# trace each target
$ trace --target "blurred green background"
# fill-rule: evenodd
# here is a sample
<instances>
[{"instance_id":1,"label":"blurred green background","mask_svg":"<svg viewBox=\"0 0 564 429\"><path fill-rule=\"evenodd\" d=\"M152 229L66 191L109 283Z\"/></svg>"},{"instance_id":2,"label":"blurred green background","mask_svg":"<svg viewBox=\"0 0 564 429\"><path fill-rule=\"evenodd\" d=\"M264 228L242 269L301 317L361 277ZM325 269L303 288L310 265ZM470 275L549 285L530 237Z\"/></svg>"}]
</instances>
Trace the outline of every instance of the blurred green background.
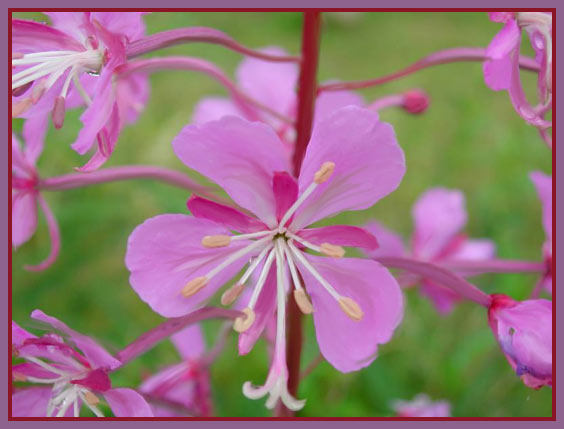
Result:
<instances>
[{"instance_id":1,"label":"blurred green background","mask_svg":"<svg viewBox=\"0 0 564 429\"><path fill-rule=\"evenodd\" d=\"M343 214L333 221L360 225L374 217L407 237L412 230L411 205L428 187L439 186L461 189L466 195L469 220L467 231L472 237L488 237L496 241L500 258L540 260L544 234L541 225L541 207L527 174L533 169L551 173L551 155L534 130L516 115L505 92L494 93L485 86L480 63L459 63L428 69L399 81L362 91L367 100L412 88L422 88L430 94L432 104L426 113L415 117L398 110L383 111L380 117L393 125L406 154L408 169L400 188L368 211ZM410 399L420 392L451 402L453 416L551 416L551 389L527 389L511 370L488 329L485 310L469 303L459 305L451 315L442 317L414 290L407 291L405 318L392 341L380 348L380 356L367 370L343 375L324 362L301 384L298 397L309 400L299 416L392 416L391 400ZM42 216L36 235L13 254L13 318L24 327L33 327L28 314L37 307L59 318L77 330L94 337L114 352L163 320L141 301L129 285L124 259L127 239L132 230L147 218L164 213L184 213L188 192L159 183L131 181L45 194L59 222L62 234L62 251L56 264L43 273L25 272L23 264L39 262L48 252L48 234ZM436 50L462 46L486 46L500 28L483 13L364 13L352 16L324 16L319 80L369 78L395 71ZM152 164L188 171L172 152L171 141L190 119L195 102L207 95L225 95L225 91L209 78L192 72L159 72L150 77L152 89L148 105L137 123L125 129L108 167L129 164ZM302 17L300 13L175 13L153 13L144 17L149 33L185 26L207 26L221 29L249 47L280 45L293 54L299 53ZM237 357L235 335L231 335L223 354L212 366L213 397L218 416L269 416L262 400L252 401L242 396L241 387L246 380L262 385L268 372L266 349L262 340L248 356ZM46 147L38 165L42 177L64 174L86 161L69 148L78 131L80 111L68 112L64 129L49 131ZM114 386L137 386L143 375L179 359L167 341L111 376ZM496 275L477 277L474 282L488 292L504 292L516 298L525 298L537 279L532 275ZM217 46L198 44L169 48L159 54L183 54L205 58L223 67L231 76L242 56ZM319 354L311 320L307 320L302 368ZM210 347L220 323L208 322L204 326ZM523 81L533 95L535 80L530 73ZM46 19L38 14L18 14L22 17Z\"/></svg>"}]
</instances>

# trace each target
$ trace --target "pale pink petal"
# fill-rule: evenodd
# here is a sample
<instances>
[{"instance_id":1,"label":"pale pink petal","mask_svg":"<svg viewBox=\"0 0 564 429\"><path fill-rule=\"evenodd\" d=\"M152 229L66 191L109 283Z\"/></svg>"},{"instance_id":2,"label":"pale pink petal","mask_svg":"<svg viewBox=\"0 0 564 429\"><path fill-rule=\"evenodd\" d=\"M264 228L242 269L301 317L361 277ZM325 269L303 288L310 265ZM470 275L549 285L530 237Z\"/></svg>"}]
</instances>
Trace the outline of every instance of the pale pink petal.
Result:
<instances>
[{"instance_id":1,"label":"pale pink petal","mask_svg":"<svg viewBox=\"0 0 564 429\"><path fill-rule=\"evenodd\" d=\"M16 390L12 395L12 407L11 411L12 417L40 417L45 418L47 414L47 407L52 394L52 389L49 387L30 387ZM70 417L67 412L66 417ZM72 414L72 406L70 410Z\"/></svg>"},{"instance_id":2,"label":"pale pink petal","mask_svg":"<svg viewBox=\"0 0 564 429\"><path fill-rule=\"evenodd\" d=\"M244 113L230 100L226 98L214 97L208 97L203 99L195 106L193 115L192 116L192 124L201 124L212 121L218 120L225 116L233 116L245 118Z\"/></svg>"},{"instance_id":3,"label":"pale pink petal","mask_svg":"<svg viewBox=\"0 0 564 429\"><path fill-rule=\"evenodd\" d=\"M17 191L12 197L12 244L14 247L18 247L29 240L35 232L37 227L37 201L38 193L32 190L28 191Z\"/></svg>"},{"instance_id":4,"label":"pale pink petal","mask_svg":"<svg viewBox=\"0 0 564 429\"><path fill-rule=\"evenodd\" d=\"M154 396L172 401L189 408L193 408L196 391L196 379L191 373L190 366L183 362L183 363L166 367L143 382L139 389L140 392L153 395ZM163 406L152 406L156 416L174 416L179 414L177 412Z\"/></svg>"},{"instance_id":5,"label":"pale pink petal","mask_svg":"<svg viewBox=\"0 0 564 429\"><path fill-rule=\"evenodd\" d=\"M16 135L12 132L12 172L19 176L27 178L31 178L33 176L35 169L28 161L24 155L24 152Z\"/></svg>"},{"instance_id":6,"label":"pale pink petal","mask_svg":"<svg viewBox=\"0 0 564 429\"><path fill-rule=\"evenodd\" d=\"M125 122L130 124L135 122L145 106L149 97L149 93L150 89L148 77L142 73L129 75L125 78L118 79L116 85L116 100L119 111L119 115L123 120Z\"/></svg>"},{"instance_id":7,"label":"pale pink petal","mask_svg":"<svg viewBox=\"0 0 564 429\"><path fill-rule=\"evenodd\" d=\"M12 345L19 346L21 346L24 341L31 338L37 338L36 336L28 332L19 326L16 322L12 321L11 331L12 335Z\"/></svg>"},{"instance_id":8,"label":"pale pink petal","mask_svg":"<svg viewBox=\"0 0 564 429\"><path fill-rule=\"evenodd\" d=\"M284 215L297 199L298 191L298 183L288 172L274 172L273 181L272 185L275 198L276 208L276 217L279 222Z\"/></svg>"},{"instance_id":9,"label":"pale pink petal","mask_svg":"<svg viewBox=\"0 0 564 429\"><path fill-rule=\"evenodd\" d=\"M205 275L239 249L247 246L249 242L243 240L231 243L228 247L207 249L201 243L203 237L209 235L223 235L229 233L224 227L212 221L179 214L158 216L147 220L136 228L129 238L125 261L127 267L131 273L130 282L133 288L145 302L149 304L154 311L166 317L175 317L184 315L202 306L211 296L243 267L254 254L250 253L237 260L212 278L208 285L190 298L183 297L181 292L187 282L197 277Z\"/></svg>"},{"instance_id":10,"label":"pale pink petal","mask_svg":"<svg viewBox=\"0 0 564 429\"><path fill-rule=\"evenodd\" d=\"M50 19L55 29L59 30L72 37L76 40L84 44L88 36L89 36L93 29L90 19L91 12L44 12Z\"/></svg>"},{"instance_id":11,"label":"pale pink petal","mask_svg":"<svg viewBox=\"0 0 564 429\"><path fill-rule=\"evenodd\" d=\"M307 258L325 279L342 295L356 301L364 313L363 320L356 322L347 317L337 302L301 263L299 267L307 290L312 300L314 310L313 314L318 344L323 356L337 369L342 372L354 371L369 365L377 356L378 345L389 341L403 316L403 297L400 287L388 270L376 262L371 260L352 258L335 259L306 255Z\"/></svg>"},{"instance_id":12,"label":"pale pink petal","mask_svg":"<svg viewBox=\"0 0 564 429\"><path fill-rule=\"evenodd\" d=\"M433 402L426 394L419 394L411 401L394 401L393 407L399 417L450 417L450 404L446 401L437 401Z\"/></svg>"},{"instance_id":13,"label":"pale pink petal","mask_svg":"<svg viewBox=\"0 0 564 429\"><path fill-rule=\"evenodd\" d=\"M64 334L68 335L77 348L81 350L94 368L103 368L114 369L121 365L121 362L116 359L112 356L101 346L92 339L71 329L67 325L55 318L44 313L40 310L34 310L31 314L32 318L46 323Z\"/></svg>"},{"instance_id":14,"label":"pale pink petal","mask_svg":"<svg viewBox=\"0 0 564 429\"><path fill-rule=\"evenodd\" d=\"M291 228L297 230L314 222L346 210L359 210L368 208L380 199L397 188L405 172L405 164L404 153L397 143L393 128L388 124L380 122L376 113L352 106L341 109L316 125L306 152L299 178L300 194L312 184L316 172L325 162L335 162L335 169L329 180L317 187L295 214Z\"/></svg>"},{"instance_id":15,"label":"pale pink petal","mask_svg":"<svg viewBox=\"0 0 564 429\"><path fill-rule=\"evenodd\" d=\"M366 229L354 226L342 225L334 225L316 228L308 228L299 231L297 235L314 244L321 245L319 244L327 243L342 246L358 247L369 250L373 250L377 249L379 244L375 236Z\"/></svg>"},{"instance_id":16,"label":"pale pink petal","mask_svg":"<svg viewBox=\"0 0 564 429\"><path fill-rule=\"evenodd\" d=\"M268 229L263 223L231 207L220 204L194 195L187 201L187 207L194 216L200 218L204 218L223 225L227 228L238 232L245 233L256 232Z\"/></svg>"},{"instance_id":17,"label":"pale pink petal","mask_svg":"<svg viewBox=\"0 0 564 429\"><path fill-rule=\"evenodd\" d=\"M142 37L145 33L145 25L142 16L147 12L91 12L91 21L97 21L107 30L113 33L123 35L127 37L127 42L130 43Z\"/></svg>"},{"instance_id":18,"label":"pale pink petal","mask_svg":"<svg viewBox=\"0 0 564 429\"><path fill-rule=\"evenodd\" d=\"M518 54L521 36L521 32L515 20L510 20L505 25L490 43L486 51L486 56L490 59L483 63L484 75L486 83L492 90L499 90L508 89L510 85L512 70L512 61L511 57Z\"/></svg>"},{"instance_id":19,"label":"pale pink petal","mask_svg":"<svg viewBox=\"0 0 564 429\"><path fill-rule=\"evenodd\" d=\"M115 417L153 417L153 413L150 406L140 394L133 390L128 388L118 388L114 389L111 389L103 394Z\"/></svg>"},{"instance_id":20,"label":"pale pink petal","mask_svg":"<svg viewBox=\"0 0 564 429\"><path fill-rule=\"evenodd\" d=\"M434 188L427 191L418 199L413 208L412 214L414 219L413 252L415 256L429 260L439 255L465 225L467 221L467 216L463 192L441 188Z\"/></svg>"},{"instance_id":21,"label":"pale pink petal","mask_svg":"<svg viewBox=\"0 0 564 429\"><path fill-rule=\"evenodd\" d=\"M536 187L537 193L542 205L542 223L548 240L552 243L552 177L540 172L536 171L531 173L530 174L530 178Z\"/></svg>"},{"instance_id":22,"label":"pale pink petal","mask_svg":"<svg viewBox=\"0 0 564 429\"><path fill-rule=\"evenodd\" d=\"M282 144L272 129L266 125L256 122L252 123L235 117L225 117L219 120L200 125L187 125L173 141L173 147L176 154L186 165L220 185L236 203L254 213L270 227L276 226L275 201L272 189L272 176L275 171L290 171L290 167Z\"/></svg>"},{"instance_id":23,"label":"pale pink petal","mask_svg":"<svg viewBox=\"0 0 564 429\"><path fill-rule=\"evenodd\" d=\"M236 74L237 80L239 85L244 92L263 104L268 107L284 115L289 115L292 111L296 102L296 87L298 75L298 68L296 64L292 63L269 62L247 56L241 63L237 69ZM288 54L283 49L276 47L270 47L260 50L266 53L283 56Z\"/></svg>"},{"instance_id":24,"label":"pale pink petal","mask_svg":"<svg viewBox=\"0 0 564 429\"><path fill-rule=\"evenodd\" d=\"M13 52L20 52L24 53L60 50L73 50L80 51L85 50L83 46L71 37L60 31L47 25L33 21L17 19L12 19L11 23L12 29L12 36L11 40Z\"/></svg>"},{"instance_id":25,"label":"pale pink petal","mask_svg":"<svg viewBox=\"0 0 564 429\"><path fill-rule=\"evenodd\" d=\"M355 93L350 91L333 91L327 92L322 92L316 99L314 117L314 124L326 119L332 114L339 109L350 105L354 106L363 107L365 103L361 95Z\"/></svg>"},{"instance_id":26,"label":"pale pink petal","mask_svg":"<svg viewBox=\"0 0 564 429\"><path fill-rule=\"evenodd\" d=\"M496 22L506 23L510 20L513 20L515 16L515 12L488 12L489 17L491 21Z\"/></svg>"},{"instance_id":27,"label":"pale pink petal","mask_svg":"<svg viewBox=\"0 0 564 429\"><path fill-rule=\"evenodd\" d=\"M397 234L384 226L380 223L375 221L371 221L364 226L371 234L375 236L378 242L378 248L366 253L371 257L389 256L398 257L405 257L407 253L402 238Z\"/></svg>"},{"instance_id":28,"label":"pale pink petal","mask_svg":"<svg viewBox=\"0 0 564 429\"><path fill-rule=\"evenodd\" d=\"M462 245L453 253L449 255L448 259L457 260L486 260L494 258L496 251L496 246L493 241L486 239L469 239L464 241Z\"/></svg>"},{"instance_id":29,"label":"pale pink petal","mask_svg":"<svg viewBox=\"0 0 564 429\"><path fill-rule=\"evenodd\" d=\"M193 324L173 335L170 338L176 348L179 352L183 360L196 360L202 357L206 349L205 341L203 335L200 325L196 324Z\"/></svg>"},{"instance_id":30,"label":"pale pink petal","mask_svg":"<svg viewBox=\"0 0 564 429\"><path fill-rule=\"evenodd\" d=\"M449 314L453 309L456 303L461 300L461 297L450 289L446 287L429 280L424 279L420 286L420 290L421 294L429 298L439 313L443 315Z\"/></svg>"},{"instance_id":31,"label":"pale pink petal","mask_svg":"<svg viewBox=\"0 0 564 429\"><path fill-rule=\"evenodd\" d=\"M56 260L60 251L60 234L57 222L49 206L41 194L37 194L37 199L46 219L50 240L50 251L45 260L35 265L26 265L25 268L31 271L40 271L46 269L52 265Z\"/></svg>"},{"instance_id":32,"label":"pale pink petal","mask_svg":"<svg viewBox=\"0 0 564 429\"><path fill-rule=\"evenodd\" d=\"M25 144L25 148L24 150L26 159L33 165L35 165L37 160L42 152L48 125L48 117L45 115L37 115L26 120L24 124L22 133Z\"/></svg>"}]
</instances>

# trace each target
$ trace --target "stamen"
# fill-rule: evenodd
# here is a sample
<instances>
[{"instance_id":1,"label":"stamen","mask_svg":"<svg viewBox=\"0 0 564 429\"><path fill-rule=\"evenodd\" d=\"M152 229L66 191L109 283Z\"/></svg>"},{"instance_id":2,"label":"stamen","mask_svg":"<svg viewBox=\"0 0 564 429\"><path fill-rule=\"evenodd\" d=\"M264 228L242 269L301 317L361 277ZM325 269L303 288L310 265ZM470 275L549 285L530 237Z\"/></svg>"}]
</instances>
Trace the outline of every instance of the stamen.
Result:
<instances>
[{"instance_id":1,"label":"stamen","mask_svg":"<svg viewBox=\"0 0 564 429\"><path fill-rule=\"evenodd\" d=\"M256 284L251 297L248 304L249 308L254 308L267 277L273 262L275 254L275 249L272 249L265 262Z\"/></svg>"},{"instance_id":2,"label":"stamen","mask_svg":"<svg viewBox=\"0 0 564 429\"><path fill-rule=\"evenodd\" d=\"M240 296L244 289L244 284L240 283L238 283L228 289L222 294L221 299L221 304L225 306L229 306L230 305Z\"/></svg>"},{"instance_id":3,"label":"stamen","mask_svg":"<svg viewBox=\"0 0 564 429\"><path fill-rule=\"evenodd\" d=\"M286 235L290 238L300 243L306 247L316 252L321 253L321 249L320 246L314 245L316 244L311 243L297 235L289 231L286 231Z\"/></svg>"},{"instance_id":4,"label":"stamen","mask_svg":"<svg viewBox=\"0 0 564 429\"><path fill-rule=\"evenodd\" d=\"M345 252L345 251L341 246L329 244L330 243L323 243L320 247L321 253L334 258L340 258L344 256Z\"/></svg>"},{"instance_id":5,"label":"stamen","mask_svg":"<svg viewBox=\"0 0 564 429\"><path fill-rule=\"evenodd\" d=\"M16 372L12 372L12 377L15 381L22 382L26 382L27 380L27 376L21 373Z\"/></svg>"},{"instance_id":6,"label":"stamen","mask_svg":"<svg viewBox=\"0 0 564 429\"><path fill-rule=\"evenodd\" d=\"M270 246L265 247L261 252L253 261L243 275L239 281L239 283L244 284L245 284L248 279L252 274L261 261L262 261L270 249L272 249L272 245L268 245Z\"/></svg>"},{"instance_id":7,"label":"stamen","mask_svg":"<svg viewBox=\"0 0 564 429\"><path fill-rule=\"evenodd\" d=\"M26 98L24 99L19 101L15 103L12 103L12 118L19 116L30 108L32 104L32 102L30 98Z\"/></svg>"},{"instance_id":8,"label":"stamen","mask_svg":"<svg viewBox=\"0 0 564 429\"><path fill-rule=\"evenodd\" d=\"M18 97L24 94L33 84L33 82L28 82L28 83L21 86L12 90L12 96Z\"/></svg>"},{"instance_id":9,"label":"stamen","mask_svg":"<svg viewBox=\"0 0 564 429\"><path fill-rule=\"evenodd\" d=\"M321 184L325 182L330 178L334 171L335 166L335 162L328 161L323 164L319 170L315 173L314 178L314 183L319 184Z\"/></svg>"},{"instance_id":10,"label":"stamen","mask_svg":"<svg viewBox=\"0 0 564 429\"><path fill-rule=\"evenodd\" d=\"M86 399L85 394L87 391L85 388L84 391L79 390L78 393L79 396L93 413L98 417L104 417L103 413L99 410L97 406L89 404L87 400Z\"/></svg>"},{"instance_id":11,"label":"stamen","mask_svg":"<svg viewBox=\"0 0 564 429\"><path fill-rule=\"evenodd\" d=\"M205 276L200 276L188 282L182 290L181 292L184 297L187 298L191 297L202 289L209 283L209 279Z\"/></svg>"},{"instance_id":12,"label":"stamen","mask_svg":"<svg viewBox=\"0 0 564 429\"><path fill-rule=\"evenodd\" d=\"M55 128L58 129L62 128L64 123L65 111L65 98L62 96L58 96L55 100L54 106L52 112L52 121Z\"/></svg>"},{"instance_id":13,"label":"stamen","mask_svg":"<svg viewBox=\"0 0 564 429\"><path fill-rule=\"evenodd\" d=\"M80 81L79 75L80 74L76 73L73 76L73 82L79 94L86 104L88 107L92 102L92 101L90 97L82 85Z\"/></svg>"},{"instance_id":14,"label":"stamen","mask_svg":"<svg viewBox=\"0 0 564 429\"><path fill-rule=\"evenodd\" d=\"M41 79L43 80L38 81L32 90L31 97L31 103L36 104L40 99L42 97L46 90L46 79Z\"/></svg>"},{"instance_id":15,"label":"stamen","mask_svg":"<svg viewBox=\"0 0 564 429\"><path fill-rule=\"evenodd\" d=\"M100 402L98 397L96 395L89 391L86 391L84 394L85 402L86 402L90 405L95 405L99 403Z\"/></svg>"},{"instance_id":16,"label":"stamen","mask_svg":"<svg viewBox=\"0 0 564 429\"><path fill-rule=\"evenodd\" d=\"M354 321L360 321L363 317L364 313L356 302L352 299L348 297L341 297L338 301L339 305L343 311L348 317Z\"/></svg>"},{"instance_id":17,"label":"stamen","mask_svg":"<svg viewBox=\"0 0 564 429\"><path fill-rule=\"evenodd\" d=\"M202 240L201 242L204 247L210 248L214 248L225 247L229 245L231 241L231 237L227 235L216 235L212 236L205 236Z\"/></svg>"},{"instance_id":18,"label":"stamen","mask_svg":"<svg viewBox=\"0 0 564 429\"><path fill-rule=\"evenodd\" d=\"M304 289L295 289L293 294L297 305L304 314L311 314L313 311L313 307L311 302Z\"/></svg>"},{"instance_id":19,"label":"stamen","mask_svg":"<svg viewBox=\"0 0 564 429\"><path fill-rule=\"evenodd\" d=\"M296 268L289 248L285 241L281 241L281 246L285 254L291 274L294 285L297 290L302 289L301 281Z\"/></svg>"},{"instance_id":20,"label":"stamen","mask_svg":"<svg viewBox=\"0 0 564 429\"><path fill-rule=\"evenodd\" d=\"M234 330L240 333L244 332L250 328L254 322L256 316L252 309L247 307L241 311L245 314L245 316L241 316L235 319L234 326Z\"/></svg>"}]
</instances>

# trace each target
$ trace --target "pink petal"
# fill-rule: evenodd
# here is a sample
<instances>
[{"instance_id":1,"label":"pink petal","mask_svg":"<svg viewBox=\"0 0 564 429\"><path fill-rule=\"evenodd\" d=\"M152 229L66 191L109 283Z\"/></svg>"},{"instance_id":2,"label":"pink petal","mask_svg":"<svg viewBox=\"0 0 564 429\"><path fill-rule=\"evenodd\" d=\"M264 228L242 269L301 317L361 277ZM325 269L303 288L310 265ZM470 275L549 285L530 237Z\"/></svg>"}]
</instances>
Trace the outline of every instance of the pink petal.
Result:
<instances>
[{"instance_id":1,"label":"pink petal","mask_svg":"<svg viewBox=\"0 0 564 429\"><path fill-rule=\"evenodd\" d=\"M47 407L52 394L52 391L50 387L30 387L16 390L12 395L12 409L11 411L12 417L40 417L45 418L47 414ZM71 415L73 411L72 407L69 408ZM70 417L67 411L66 417Z\"/></svg>"},{"instance_id":2,"label":"pink petal","mask_svg":"<svg viewBox=\"0 0 564 429\"><path fill-rule=\"evenodd\" d=\"M276 306L277 289L276 270L275 262L271 267L262 290L257 300L254 310L256 317L254 322L248 330L239 335L238 349L240 355L244 355L250 352L258 339L264 330L268 322L272 319ZM252 284L247 285L248 290L255 285L259 275L252 275L253 280ZM263 270L264 263L258 266L255 273L259 273Z\"/></svg>"},{"instance_id":3,"label":"pink petal","mask_svg":"<svg viewBox=\"0 0 564 429\"><path fill-rule=\"evenodd\" d=\"M376 358L378 345L389 341L403 316L403 296L399 286L389 271L373 260L350 258L335 259L306 255L307 258L319 272L339 293L356 301L364 313L362 320L357 322L353 321L346 316L336 301L301 264L300 269L306 288L312 299L314 323L319 347L324 357L337 369L342 372L350 372L367 366Z\"/></svg>"},{"instance_id":4,"label":"pink petal","mask_svg":"<svg viewBox=\"0 0 564 429\"><path fill-rule=\"evenodd\" d=\"M449 314L453 310L455 303L461 300L461 297L450 289L432 281L424 279L420 287L421 294L429 298L439 313L443 315Z\"/></svg>"},{"instance_id":5,"label":"pink petal","mask_svg":"<svg viewBox=\"0 0 564 429\"><path fill-rule=\"evenodd\" d=\"M48 118L44 115L40 115L33 117L26 120L23 127L23 136L25 143L25 156L31 165L35 165L38 158L42 152L48 125Z\"/></svg>"},{"instance_id":6,"label":"pink petal","mask_svg":"<svg viewBox=\"0 0 564 429\"><path fill-rule=\"evenodd\" d=\"M189 366L184 362L183 363L166 367L157 373L145 380L139 388L140 392L149 394L172 401L176 402L189 408L193 408L196 392L196 379L191 375ZM178 415L167 408L163 406L152 406L156 416L173 416Z\"/></svg>"},{"instance_id":7,"label":"pink petal","mask_svg":"<svg viewBox=\"0 0 564 429\"><path fill-rule=\"evenodd\" d=\"M94 31L90 19L91 12L44 12L50 19L54 28L65 33L83 44L85 44L87 37Z\"/></svg>"},{"instance_id":8,"label":"pink petal","mask_svg":"<svg viewBox=\"0 0 564 429\"><path fill-rule=\"evenodd\" d=\"M537 171L530 173L530 178L533 182L542 205L542 217L543 215L542 223L548 240L552 243L552 177L540 172Z\"/></svg>"},{"instance_id":9,"label":"pink petal","mask_svg":"<svg viewBox=\"0 0 564 429\"><path fill-rule=\"evenodd\" d=\"M316 221L346 210L357 210L366 209L397 188L405 172L405 161L403 152L397 143L393 129L390 125L380 122L376 113L352 106L341 109L316 125L306 152L299 178L300 194L313 182L314 175L324 163L330 161L335 163L334 172L328 181L318 186L296 213L291 227L297 230Z\"/></svg>"},{"instance_id":10,"label":"pink petal","mask_svg":"<svg viewBox=\"0 0 564 429\"><path fill-rule=\"evenodd\" d=\"M35 170L34 166L27 160L25 156L19 141L15 134L12 132L12 172L21 177L29 178L33 177Z\"/></svg>"},{"instance_id":11,"label":"pink petal","mask_svg":"<svg viewBox=\"0 0 564 429\"><path fill-rule=\"evenodd\" d=\"M187 201L187 207L194 216L198 218L204 218L222 225L227 228L238 232L245 233L256 232L268 229L263 223L233 208L194 195Z\"/></svg>"},{"instance_id":12,"label":"pink petal","mask_svg":"<svg viewBox=\"0 0 564 429\"><path fill-rule=\"evenodd\" d=\"M449 255L449 259L458 260L484 260L493 259L496 253L496 246L493 241L486 239L469 239L464 241L462 245L453 253Z\"/></svg>"},{"instance_id":13,"label":"pink petal","mask_svg":"<svg viewBox=\"0 0 564 429\"><path fill-rule=\"evenodd\" d=\"M24 362L25 363L17 364L12 366L12 376L15 381L19 375L20 376L33 377L41 379L50 379L57 378L61 375L45 369L34 363ZM52 366L57 367L63 370L69 369L64 365L58 364L51 362L50 363ZM38 356L32 353L27 353L31 347L25 347L26 356L45 357L40 355Z\"/></svg>"},{"instance_id":14,"label":"pink petal","mask_svg":"<svg viewBox=\"0 0 564 429\"><path fill-rule=\"evenodd\" d=\"M153 413L150 406L140 394L133 390L128 388L115 388L117 389L112 389L104 393L104 396L113 413L117 417L153 417Z\"/></svg>"},{"instance_id":15,"label":"pink petal","mask_svg":"<svg viewBox=\"0 0 564 429\"><path fill-rule=\"evenodd\" d=\"M193 324L173 335L170 338L183 360L197 360L202 357L205 352L206 348L205 342L201 328L199 324Z\"/></svg>"},{"instance_id":16,"label":"pink petal","mask_svg":"<svg viewBox=\"0 0 564 429\"><path fill-rule=\"evenodd\" d=\"M295 63L286 63L270 62L250 57L247 57L238 67L236 73L237 80L241 89L247 94L264 105L284 115L290 115L294 108L296 101L296 89L298 74L298 69ZM262 51L270 54L283 56L288 54L283 49L276 47L263 48Z\"/></svg>"},{"instance_id":17,"label":"pink petal","mask_svg":"<svg viewBox=\"0 0 564 429\"><path fill-rule=\"evenodd\" d=\"M14 247L18 247L29 240L33 235L37 227L37 199L38 193L35 191L26 191L28 190L16 192L12 197L12 244Z\"/></svg>"},{"instance_id":18,"label":"pink petal","mask_svg":"<svg viewBox=\"0 0 564 429\"><path fill-rule=\"evenodd\" d=\"M69 336L78 349L80 349L94 368L103 368L114 369L121 365L121 362L116 359L112 356L102 347L90 338L75 331L69 328L67 325L55 318L47 315L40 310L34 310L31 314L31 318L47 323L55 329Z\"/></svg>"},{"instance_id":19,"label":"pink petal","mask_svg":"<svg viewBox=\"0 0 564 429\"><path fill-rule=\"evenodd\" d=\"M364 107L365 103L363 99L360 95L350 91L336 91L326 92L321 93L316 99L315 108L314 124L315 124L328 118L332 114L339 109L351 105L360 107Z\"/></svg>"},{"instance_id":20,"label":"pink petal","mask_svg":"<svg viewBox=\"0 0 564 429\"><path fill-rule=\"evenodd\" d=\"M119 111L119 115L123 120L125 122L130 124L135 122L145 106L149 97L150 87L148 77L142 73L129 75L125 78L121 78L117 80L116 89L116 100Z\"/></svg>"},{"instance_id":21,"label":"pink petal","mask_svg":"<svg viewBox=\"0 0 564 429\"><path fill-rule=\"evenodd\" d=\"M290 170L282 143L269 126L255 122L251 123L236 117L225 117L219 120L200 125L187 125L173 141L173 147L176 154L186 165L220 185L236 203L252 212L270 227L276 226L275 201L272 189L272 176L275 171L286 171Z\"/></svg>"},{"instance_id":22,"label":"pink petal","mask_svg":"<svg viewBox=\"0 0 564 429\"><path fill-rule=\"evenodd\" d=\"M521 35L521 31L518 26L515 20L510 20L505 25L490 43L485 53L489 59L483 63L484 76L487 85L494 90L501 90L508 89L510 85L511 75L513 67L511 57L517 52L518 53Z\"/></svg>"},{"instance_id":23,"label":"pink petal","mask_svg":"<svg viewBox=\"0 0 564 429\"><path fill-rule=\"evenodd\" d=\"M429 260L437 256L455 237L458 232L465 226L467 219L464 196L462 192L443 188L434 188L427 191L418 199L413 208L414 227L413 244L413 252L417 257Z\"/></svg>"},{"instance_id":24,"label":"pink petal","mask_svg":"<svg viewBox=\"0 0 564 429\"><path fill-rule=\"evenodd\" d=\"M303 229L299 231L297 235L314 244L320 245L326 243L342 246L358 247L369 250L374 250L378 248L378 242L375 236L365 229L359 227L344 225L333 225L324 227Z\"/></svg>"},{"instance_id":25,"label":"pink petal","mask_svg":"<svg viewBox=\"0 0 564 429\"><path fill-rule=\"evenodd\" d=\"M275 172L273 178L272 186L276 204L276 216L278 221L280 221L284 215L297 199L298 191L298 183L288 172Z\"/></svg>"},{"instance_id":26,"label":"pink petal","mask_svg":"<svg viewBox=\"0 0 564 429\"><path fill-rule=\"evenodd\" d=\"M88 372L87 376L80 379L74 379L70 381L71 384L75 384L83 386L89 388L87 389L103 392L105 392L111 388L111 382L107 373L104 369L99 368Z\"/></svg>"},{"instance_id":27,"label":"pink petal","mask_svg":"<svg viewBox=\"0 0 564 429\"><path fill-rule=\"evenodd\" d=\"M187 314L203 305L214 293L237 273L254 254L249 254L239 259L212 278L207 286L190 298L182 297L181 292L187 282L197 277L203 276L237 250L247 246L249 242L243 240L231 243L228 247L207 249L200 242L205 235L221 235L229 233L224 227L214 222L185 215L175 215L171 214L158 216L147 220L133 231L129 238L125 261L130 273L130 283L141 299L149 304L154 311L166 317L175 317Z\"/></svg>"},{"instance_id":28,"label":"pink petal","mask_svg":"<svg viewBox=\"0 0 564 429\"><path fill-rule=\"evenodd\" d=\"M12 335L12 345L17 346L21 346L23 342L27 339L32 338L37 338L36 336L28 332L19 326L16 322L12 321L11 331Z\"/></svg>"},{"instance_id":29,"label":"pink petal","mask_svg":"<svg viewBox=\"0 0 564 429\"><path fill-rule=\"evenodd\" d=\"M49 206L41 194L37 194L37 199L46 219L50 240L50 252L46 259L35 265L26 265L25 269L32 271L39 271L49 268L56 260L60 250L60 234L57 222Z\"/></svg>"},{"instance_id":30,"label":"pink petal","mask_svg":"<svg viewBox=\"0 0 564 429\"><path fill-rule=\"evenodd\" d=\"M85 50L83 46L75 40L64 33L47 25L28 20L12 19L12 48L13 52L21 52L26 53L38 51L69 50L73 50L80 51Z\"/></svg>"},{"instance_id":31,"label":"pink petal","mask_svg":"<svg viewBox=\"0 0 564 429\"><path fill-rule=\"evenodd\" d=\"M128 43L130 43L142 37L145 33L145 24L141 16L147 12L91 12L91 19L92 21L96 20L107 30L113 33L126 36Z\"/></svg>"},{"instance_id":32,"label":"pink petal","mask_svg":"<svg viewBox=\"0 0 564 429\"><path fill-rule=\"evenodd\" d=\"M370 257L389 256L406 257L406 251L403 243L403 239L397 234L376 221L371 221L364 226L369 232L375 236L378 242L379 247L367 253Z\"/></svg>"},{"instance_id":33,"label":"pink petal","mask_svg":"<svg viewBox=\"0 0 564 429\"><path fill-rule=\"evenodd\" d=\"M201 124L212 121L218 120L225 116L234 116L244 118L246 117L231 100L225 98L215 97L208 97L203 99L195 106L193 115L192 116L192 124Z\"/></svg>"}]
</instances>

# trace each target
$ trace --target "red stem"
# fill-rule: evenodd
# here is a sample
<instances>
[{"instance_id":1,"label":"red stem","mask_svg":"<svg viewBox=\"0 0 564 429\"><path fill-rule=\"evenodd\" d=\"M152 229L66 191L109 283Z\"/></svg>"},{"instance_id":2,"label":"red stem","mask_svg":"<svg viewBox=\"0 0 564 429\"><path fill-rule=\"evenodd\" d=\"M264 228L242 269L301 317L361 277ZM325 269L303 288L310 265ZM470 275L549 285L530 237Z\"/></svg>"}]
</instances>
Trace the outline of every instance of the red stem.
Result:
<instances>
[{"instance_id":1,"label":"red stem","mask_svg":"<svg viewBox=\"0 0 564 429\"><path fill-rule=\"evenodd\" d=\"M296 145L293 159L294 175L298 177L304 155L311 136L317 87L317 72L319 52L321 17L319 12L304 12L304 21L302 37L302 60L299 79L298 102L297 132ZM287 361L289 377L288 382L288 392L296 398L300 379L300 362L303 339L302 314L294 300L290 298L287 305L288 320ZM280 417L293 417L293 412L280 403L276 410L276 415Z\"/></svg>"}]
</instances>

